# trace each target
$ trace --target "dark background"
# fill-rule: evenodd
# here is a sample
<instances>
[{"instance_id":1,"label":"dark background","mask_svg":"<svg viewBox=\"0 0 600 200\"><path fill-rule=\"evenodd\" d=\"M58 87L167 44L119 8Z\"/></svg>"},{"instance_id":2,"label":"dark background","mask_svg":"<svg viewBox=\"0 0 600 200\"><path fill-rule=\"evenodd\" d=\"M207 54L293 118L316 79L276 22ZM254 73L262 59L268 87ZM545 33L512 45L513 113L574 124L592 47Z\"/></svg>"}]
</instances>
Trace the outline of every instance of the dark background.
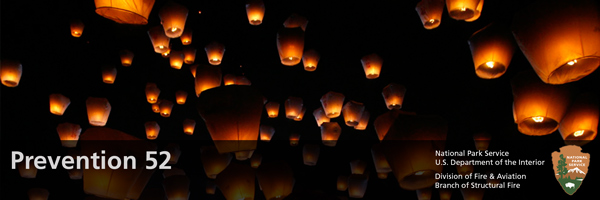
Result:
<instances>
[{"instance_id":1,"label":"dark background","mask_svg":"<svg viewBox=\"0 0 600 200\"><path fill-rule=\"evenodd\" d=\"M271 143L259 142L258 150L263 156L263 163L271 160L284 159L293 167L296 180L294 195L308 199L318 199L324 196L347 196L347 192L338 192L335 188L335 178L350 173L349 161L356 159L367 161L371 177L364 199L416 199L415 192L401 189L391 174L387 180L377 179L370 152L371 146L378 142L372 123L376 117L387 111L381 92L386 85L393 82L406 85L407 91L402 110L441 116L448 121L448 148L473 149L472 134L482 131L491 132L493 139L490 149L511 150L511 156L546 160L546 166L507 168L532 176L522 182L527 186L520 190L487 190L484 199L493 199L545 197L551 199L582 198L597 187L593 162L585 184L571 197L564 193L552 176L551 153L565 144L558 132L545 136L533 137L519 133L512 117L512 95L509 80L519 72L533 70L518 48L506 73L498 79L486 80L476 77L467 40L474 32L493 22L510 23L515 12L532 1L517 0L489 0L485 2L481 17L474 22L457 21L449 17L445 9L440 27L432 30L424 29L415 10L416 1L271 1L267 0L265 18L260 26L252 26L248 22L243 1L178 1L190 10L185 28L194 30L192 44L197 50L196 64L207 62L204 46L215 40L225 45L226 49L221 67L223 74L245 75L267 99L281 103L280 116L271 120L264 112L260 123L275 126L276 132ZM24 73L17 88L1 87L1 98L2 196L25 200L27 188L42 187L50 189L50 199L80 199L84 197L81 180L70 180L65 170L39 170L36 180L19 178L18 171L9 169L9 152L19 150L38 155L64 155L67 149L61 146L56 131L57 124L67 122L80 124L84 132L89 127L84 101L89 97L106 97L113 109L106 126L145 139L144 125L145 121L157 121L161 127L160 136L154 142L161 148L170 142L179 143L184 150L177 167L184 169L192 181L190 199L222 199L222 194L204 195L205 176L199 157L199 146L211 145L210 136L197 110L193 78L186 64L179 70L171 68L168 60L154 53L147 31L151 27L160 25L158 11L166 1L156 0L147 25L129 25L119 24L96 14L93 1L2 1L1 6L1 58L21 61ZM302 165L302 143L320 143L320 132L311 113L320 106L319 98L328 91L342 92L347 99L364 103L371 114L370 123L366 130L359 131L344 125L342 117L332 119L342 126L342 134L336 148L321 146L321 156L316 167ZM285 20L292 12L305 16L309 21L305 34L305 49L315 49L322 55L316 71L305 72L301 64L291 67L280 64L275 37ZM160 98L174 100L176 90L186 90L189 94L186 105L175 105L171 117L164 118L152 112L143 92L147 82L155 82L161 90ZM378 53L384 60L380 77L373 80L366 79L359 59L370 53ZM303 121L297 122L285 118L283 105L288 96L302 97L307 110ZM598 93L600 73L596 71L577 82L569 83L575 93L586 92ZM71 104L62 117L48 112L48 96L52 93L60 93L70 98ZM115 83L111 85L101 82L101 65L115 65L118 71ZM82 37L76 39L70 35L69 23L70 19L81 19L85 25ZM136 53L131 67L121 67L119 53L124 48ZM186 118L197 120L196 132L191 136L183 134L181 122ZM146 188L161 188L162 173L159 169ZM299 147L290 147L287 141L291 133L302 134ZM583 147L583 151L595 155L597 142L593 141ZM180 39L171 39L172 49L182 50ZM456 190L452 199L461 199L460 191ZM256 199L264 198L257 186Z\"/></svg>"}]
</instances>

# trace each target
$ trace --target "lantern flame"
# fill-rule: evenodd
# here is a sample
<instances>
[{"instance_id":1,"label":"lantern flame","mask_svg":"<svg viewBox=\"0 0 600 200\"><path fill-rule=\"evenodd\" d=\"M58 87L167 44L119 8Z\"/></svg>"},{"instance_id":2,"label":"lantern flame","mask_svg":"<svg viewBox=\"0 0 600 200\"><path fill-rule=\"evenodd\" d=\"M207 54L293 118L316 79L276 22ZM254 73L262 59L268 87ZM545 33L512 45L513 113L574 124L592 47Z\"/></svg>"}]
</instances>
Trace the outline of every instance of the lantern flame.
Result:
<instances>
[{"instance_id":1,"label":"lantern flame","mask_svg":"<svg viewBox=\"0 0 600 200\"><path fill-rule=\"evenodd\" d=\"M585 131L586 130L579 130L573 133L574 138L575 137L578 137L583 135Z\"/></svg>"},{"instance_id":2,"label":"lantern flame","mask_svg":"<svg viewBox=\"0 0 600 200\"><path fill-rule=\"evenodd\" d=\"M532 117L532 120L535 122L539 123L544 121L544 117L538 116L536 117Z\"/></svg>"},{"instance_id":3,"label":"lantern flame","mask_svg":"<svg viewBox=\"0 0 600 200\"><path fill-rule=\"evenodd\" d=\"M494 61L488 61L487 63L486 61L486 66L490 67L488 68L493 68L494 66Z\"/></svg>"},{"instance_id":4,"label":"lantern flame","mask_svg":"<svg viewBox=\"0 0 600 200\"><path fill-rule=\"evenodd\" d=\"M575 64L576 62L577 64L577 60L573 60L566 63L571 66Z\"/></svg>"}]
</instances>

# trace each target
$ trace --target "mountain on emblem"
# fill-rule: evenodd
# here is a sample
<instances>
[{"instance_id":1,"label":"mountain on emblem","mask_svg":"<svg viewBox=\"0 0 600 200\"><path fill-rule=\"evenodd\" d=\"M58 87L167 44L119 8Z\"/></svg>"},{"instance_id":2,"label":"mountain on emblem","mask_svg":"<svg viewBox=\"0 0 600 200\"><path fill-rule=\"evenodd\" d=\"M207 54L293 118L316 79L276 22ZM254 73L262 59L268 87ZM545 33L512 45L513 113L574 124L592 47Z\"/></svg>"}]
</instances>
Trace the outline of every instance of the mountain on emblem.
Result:
<instances>
[{"instance_id":1,"label":"mountain on emblem","mask_svg":"<svg viewBox=\"0 0 600 200\"><path fill-rule=\"evenodd\" d=\"M590 157L589 153L581 153L581 147L574 145L566 145L568 146L561 147L559 152L552 152L552 161L555 174L555 177L565 192L570 195L573 195L581 185L588 171Z\"/></svg>"}]
</instances>

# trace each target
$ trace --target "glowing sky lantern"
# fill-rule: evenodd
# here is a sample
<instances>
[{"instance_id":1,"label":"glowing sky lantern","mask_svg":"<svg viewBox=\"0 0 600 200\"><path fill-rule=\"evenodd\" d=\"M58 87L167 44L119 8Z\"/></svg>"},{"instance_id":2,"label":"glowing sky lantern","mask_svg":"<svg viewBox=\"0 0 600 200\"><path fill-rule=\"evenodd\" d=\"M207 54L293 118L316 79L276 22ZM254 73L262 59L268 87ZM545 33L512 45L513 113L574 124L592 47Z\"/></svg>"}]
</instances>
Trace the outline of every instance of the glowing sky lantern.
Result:
<instances>
[{"instance_id":1,"label":"glowing sky lantern","mask_svg":"<svg viewBox=\"0 0 600 200\"><path fill-rule=\"evenodd\" d=\"M148 17L154 5L155 0L94 0L96 8L95 12L100 15L121 24L133 24L144 25L148 23Z\"/></svg>"}]
</instances>

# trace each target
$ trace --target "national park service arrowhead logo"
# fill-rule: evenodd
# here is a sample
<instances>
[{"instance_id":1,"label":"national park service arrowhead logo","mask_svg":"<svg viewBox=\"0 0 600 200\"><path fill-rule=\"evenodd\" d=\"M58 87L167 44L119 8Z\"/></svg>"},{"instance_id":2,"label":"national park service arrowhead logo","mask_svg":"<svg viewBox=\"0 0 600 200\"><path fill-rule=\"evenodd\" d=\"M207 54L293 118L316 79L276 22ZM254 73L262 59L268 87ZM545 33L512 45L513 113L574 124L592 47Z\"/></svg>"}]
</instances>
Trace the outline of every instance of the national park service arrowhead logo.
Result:
<instances>
[{"instance_id":1,"label":"national park service arrowhead logo","mask_svg":"<svg viewBox=\"0 0 600 200\"><path fill-rule=\"evenodd\" d=\"M552 161L554 169L555 176L561 186L566 193L570 195L574 194L580 186L588 171L589 164L590 160L590 154L581 152L581 147L574 145L568 145L560 148L560 152L556 152L556 151L552 153Z\"/></svg>"}]
</instances>

